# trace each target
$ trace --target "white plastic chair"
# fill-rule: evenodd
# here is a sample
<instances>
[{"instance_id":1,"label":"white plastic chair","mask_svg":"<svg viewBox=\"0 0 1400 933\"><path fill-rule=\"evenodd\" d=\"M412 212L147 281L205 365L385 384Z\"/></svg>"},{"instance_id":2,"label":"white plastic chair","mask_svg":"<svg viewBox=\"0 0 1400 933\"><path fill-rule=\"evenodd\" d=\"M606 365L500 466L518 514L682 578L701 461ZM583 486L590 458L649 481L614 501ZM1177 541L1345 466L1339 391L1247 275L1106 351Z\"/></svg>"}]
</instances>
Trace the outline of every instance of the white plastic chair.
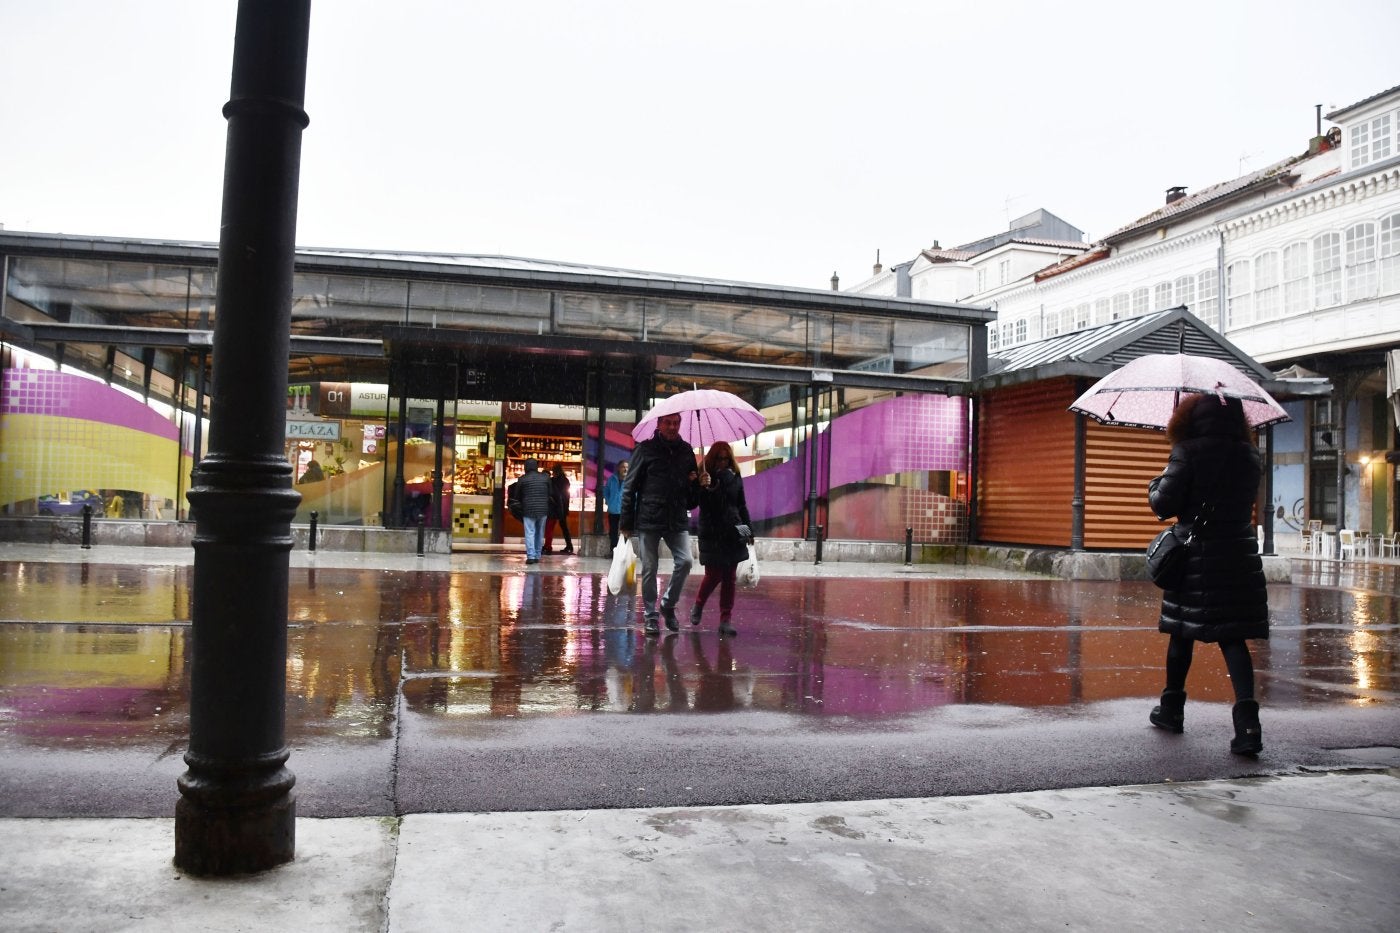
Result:
<instances>
[{"instance_id":1,"label":"white plastic chair","mask_svg":"<svg viewBox=\"0 0 1400 933\"><path fill-rule=\"evenodd\" d=\"M1397 533L1392 533L1389 535L1380 535L1376 537L1377 546L1378 552L1376 556L1383 558L1388 556L1393 557L1400 556L1400 542L1397 542Z\"/></svg>"},{"instance_id":2,"label":"white plastic chair","mask_svg":"<svg viewBox=\"0 0 1400 933\"><path fill-rule=\"evenodd\" d=\"M1306 551L1312 556L1323 556L1323 533L1321 520L1308 520L1305 532Z\"/></svg>"},{"instance_id":3,"label":"white plastic chair","mask_svg":"<svg viewBox=\"0 0 1400 933\"><path fill-rule=\"evenodd\" d=\"M1338 532L1338 541L1339 559L1344 560L1350 559L1355 560L1357 556L1357 543L1354 529L1340 529Z\"/></svg>"}]
</instances>

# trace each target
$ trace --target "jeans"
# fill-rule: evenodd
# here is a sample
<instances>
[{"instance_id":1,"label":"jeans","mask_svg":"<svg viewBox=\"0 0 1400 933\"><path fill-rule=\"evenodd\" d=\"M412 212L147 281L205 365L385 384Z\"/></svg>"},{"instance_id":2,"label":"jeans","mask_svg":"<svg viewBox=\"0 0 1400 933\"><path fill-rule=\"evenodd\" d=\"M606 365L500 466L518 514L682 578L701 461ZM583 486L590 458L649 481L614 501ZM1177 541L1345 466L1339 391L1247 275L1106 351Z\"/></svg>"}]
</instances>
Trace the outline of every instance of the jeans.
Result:
<instances>
[{"instance_id":1,"label":"jeans","mask_svg":"<svg viewBox=\"0 0 1400 933\"><path fill-rule=\"evenodd\" d=\"M664 539L673 556L673 567L667 588L660 605L672 610L676 606L692 565L689 534L685 530L666 532L648 530L636 532L632 537L638 546L639 568L645 620L654 622L658 619L660 611L657 604L657 579L660 541Z\"/></svg>"},{"instance_id":2,"label":"jeans","mask_svg":"<svg viewBox=\"0 0 1400 933\"><path fill-rule=\"evenodd\" d=\"M542 542L546 520L546 516L533 517L527 516L522 518L527 559L540 559Z\"/></svg>"}]
</instances>

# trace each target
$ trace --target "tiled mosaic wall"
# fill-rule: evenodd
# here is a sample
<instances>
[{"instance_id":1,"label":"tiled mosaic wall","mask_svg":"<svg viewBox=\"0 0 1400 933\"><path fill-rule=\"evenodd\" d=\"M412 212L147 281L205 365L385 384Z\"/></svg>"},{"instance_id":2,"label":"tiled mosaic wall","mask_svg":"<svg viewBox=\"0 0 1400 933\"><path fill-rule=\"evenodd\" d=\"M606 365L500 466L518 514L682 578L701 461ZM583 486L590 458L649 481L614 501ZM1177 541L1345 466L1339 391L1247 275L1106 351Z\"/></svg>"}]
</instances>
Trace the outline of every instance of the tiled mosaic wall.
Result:
<instances>
[{"instance_id":1,"label":"tiled mosaic wall","mask_svg":"<svg viewBox=\"0 0 1400 933\"><path fill-rule=\"evenodd\" d=\"M181 462L177 428L148 406L100 382L56 371L32 369L7 369L0 384L0 505L33 500L40 496L82 489L135 491L160 500L175 499Z\"/></svg>"}]
</instances>

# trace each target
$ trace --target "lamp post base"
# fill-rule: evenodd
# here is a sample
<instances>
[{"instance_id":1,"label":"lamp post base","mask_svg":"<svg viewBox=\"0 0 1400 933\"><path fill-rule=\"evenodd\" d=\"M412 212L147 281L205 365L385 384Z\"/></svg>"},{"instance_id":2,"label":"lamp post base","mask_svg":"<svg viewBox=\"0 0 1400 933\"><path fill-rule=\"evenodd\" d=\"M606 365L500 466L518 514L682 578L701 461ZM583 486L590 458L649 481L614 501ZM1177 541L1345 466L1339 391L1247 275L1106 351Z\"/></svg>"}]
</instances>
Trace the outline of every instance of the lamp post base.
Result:
<instances>
[{"instance_id":1,"label":"lamp post base","mask_svg":"<svg viewBox=\"0 0 1400 933\"><path fill-rule=\"evenodd\" d=\"M289 794L285 799L269 804L236 808L214 808L202 806L185 797L178 801L176 811L175 864L178 869L195 876L228 876L261 872L292 861L295 855L295 797Z\"/></svg>"}]
</instances>

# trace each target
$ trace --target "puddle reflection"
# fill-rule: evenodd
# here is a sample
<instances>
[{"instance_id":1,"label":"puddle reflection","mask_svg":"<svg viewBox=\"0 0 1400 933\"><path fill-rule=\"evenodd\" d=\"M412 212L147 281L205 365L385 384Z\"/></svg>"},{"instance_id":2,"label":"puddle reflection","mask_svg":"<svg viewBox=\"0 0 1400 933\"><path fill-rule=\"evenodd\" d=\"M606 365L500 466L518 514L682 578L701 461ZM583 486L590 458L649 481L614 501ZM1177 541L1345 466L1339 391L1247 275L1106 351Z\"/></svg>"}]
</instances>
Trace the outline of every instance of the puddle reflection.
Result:
<instances>
[{"instance_id":1,"label":"puddle reflection","mask_svg":"<svg viewBox=\"0 0 1400 933\"><path fill-rule=\"evenodd\" d=\"M1060 706L1157 693L1165 641L1156 631L1157 591L1147 584L941 579L838 580L769 579L758 591L741 591L735 613L738 638L719 640L712 614L701 628L658 639L642 638L634 599L608 595L601 577L529 573L511 575L422 571L294 569L291 575L287 672L289 741L390 737L399 693L409 710L443 719L603 713L708 713L747 709L778 710L821 716L891 717L954 703ZM187 734L190 569L17 563L0 564L6 623L0 629L0 730L42 739L171 740ZM1294 585L1270 588L1276 634L1256 651L1261 693L1270 702L1384 703L1397 689L1398 598L1371 592ZM1192 696L1226 701L1229 689L1217 651L1199 651Z\"/></svg>"}]
</instances>

